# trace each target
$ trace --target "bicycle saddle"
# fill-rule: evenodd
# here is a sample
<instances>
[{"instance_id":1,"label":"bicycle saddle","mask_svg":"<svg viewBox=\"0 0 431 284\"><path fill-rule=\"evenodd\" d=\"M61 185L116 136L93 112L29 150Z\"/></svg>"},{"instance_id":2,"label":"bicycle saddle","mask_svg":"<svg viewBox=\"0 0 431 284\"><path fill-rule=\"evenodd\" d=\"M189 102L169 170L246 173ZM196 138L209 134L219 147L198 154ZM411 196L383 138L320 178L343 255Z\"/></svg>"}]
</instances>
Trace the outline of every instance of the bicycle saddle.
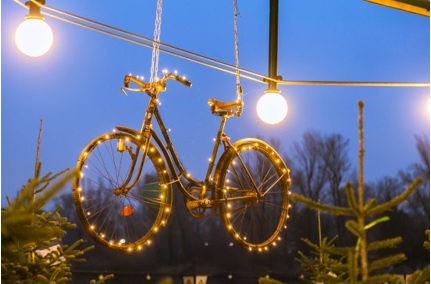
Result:
<instances>
[{"instance_id":1,"label":"bicycle saddle","mask_svg":"<svg viewBox=\"0 0 431 284\"><path fill-rule=\"evenodd\" d=\"M241 109L243 106L243 102L241 101L234 101L228 102L220 101L212 98L208 100L208 104L212 113L220 116L228 114L233 114L237 111Z\"/></svg>"}]
</instances>

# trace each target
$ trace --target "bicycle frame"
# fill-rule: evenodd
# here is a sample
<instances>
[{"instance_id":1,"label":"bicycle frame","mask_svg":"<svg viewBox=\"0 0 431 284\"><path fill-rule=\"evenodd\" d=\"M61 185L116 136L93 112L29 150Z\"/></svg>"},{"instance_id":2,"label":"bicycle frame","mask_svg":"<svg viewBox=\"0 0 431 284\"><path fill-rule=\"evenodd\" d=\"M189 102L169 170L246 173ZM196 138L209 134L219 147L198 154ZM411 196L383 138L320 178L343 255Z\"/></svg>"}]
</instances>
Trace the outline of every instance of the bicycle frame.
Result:
<instances>
[{"instance_id":1,"label":"bicycle frame","mask_svg":"<svg viewBox=\"0 0 431 284\"><path fill-rule=\"evenodd\" d=\"M176 151L169 135L168 130L165 126L158 108L158 93L145 92L150 96L150 101L146 110L142 126L139 132L130 128L122 126L117 126L116 129L121 132L125 132L134 136L143 138L145 149L139 163L139 170L135 179L131 185L126 186L131 189L137 182L141 173L149 143L152 137L161 151L170 170L172 183L176 183L184 194L190 199L195 201L202 200L192 195L185 189L190 186L198 187L202 190L200 195L203 199L208 188L214 189L214 184L212 180L216 159L219 149L222 144L225 148L231 146L229 139L224 131L227 120L232 116L228 115L221 116L221 121L215 141L212 153L204 180L200 181L189 175L181 162ZM160 131L162 135L163 141L152 127L153 116L155 117ZM126 182L129 183L132 177L137 162L135 158L128 178ZM186 178L187 184L183 183L182 178ZM138 158L138 152L134 155ZM140 147L136 150L140 152Z\"/></svg>"}]
</instances>

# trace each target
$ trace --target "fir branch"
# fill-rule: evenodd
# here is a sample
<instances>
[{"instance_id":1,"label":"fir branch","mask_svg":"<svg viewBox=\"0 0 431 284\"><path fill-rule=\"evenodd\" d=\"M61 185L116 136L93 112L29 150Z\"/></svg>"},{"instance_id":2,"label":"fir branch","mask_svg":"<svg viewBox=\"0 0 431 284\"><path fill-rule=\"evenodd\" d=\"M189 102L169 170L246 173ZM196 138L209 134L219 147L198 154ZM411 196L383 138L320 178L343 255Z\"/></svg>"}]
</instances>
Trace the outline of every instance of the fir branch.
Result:
<instances>
[{"instance_id":1,"label":"fir branch","mask_svg":"<svg viewBox=\"0 0 431 284\"><path fill-rule=\"evenodd\" d=\"M33 198L33 188L37 186L38 182L37 180L31 179L30 179L27 184L22 187L18 195L10 204L6 210L9 211L28 209Z\"/></svg>"},{"instance_id":2,"label":"fir branch","mask_svg":"<svg viewBox=\"0 0 431 284\"><path fill-rule=\"evenodd\" d=\"M68 171L69 171L69 168L67 168L57 173L52 176L51 175L52 173L50 172L44 176L41 180L41 183L44 185L40 188L35 190L36 195L37 194L41 192L49 186L49 183L53 180L62 175Z\"/></svg>"},{"instance_id":3,"label":"fir branch","mask_svg":"<svg viewBox=\"0 0 431 284\"><path fill-rule=\"evenodd\" d=\"M422 284L427 283L429 284L430 278L430 268L429 266L422 270L418 270L411 274L406 283L409 284Z\"/></svg>"},{"instance_id":4,"label":"fir branch","mask_svg":"<svg viewBox=\"0 0 431 284\"><path fill-rule=\"evenodd\" d=\"M407 259L404 253L399 253L401 254L398 254L382 258L381 259L375 260L369 264L369 271L372 272L372 271L391 266L401 262Z\"/></svg>"},{"instance_id":5,"label":"fir branch","mask_svg":"<svg viewBox=\"0 0 431 284\"><path fill-rule=\"evenodd\" d=\"M92 280L91 279L90 284L101 284L105 283L105 281L109 280L114 278L114 274L109 274L107 275L100 275L97 281L96 280Z\"/></svg>"},{"instance_id":6,"label":"fir branch","mask_svg":"<svg viewBox=\"0 0 431 284\"><path fill-rule=\"evenodd\" d=\"M59 180L47 190L46 191L45 190L43 195L36 199L35 203L35 207L39 210L52 198L75 176L77 172L77 171L73 170L75 171L70 171L70 172L63 176L63 178Z\"/></svg>"},{"instance_id":7,"label":"fir branch","mask_svg":"<svg viewBox=\"0 0 431 284\"><path fill-rule=\"evenodd\" d=\"M354 211L356 216L359 216L360 213L359 206L356 199L354 189L351 183L349 181L346 185L345 191L348 204L353 211Z\"/></svg>"},{"instance_id":8,"label":"fir branch","mask_svg":"<svg viewBox=\"0 0 431 284\"><path fill-rule=\"evenodd\" d=\"M334 247L327 248L328 252L329 252L334 255L340 256L344 258L348 255L348 253L351 249L351 247L340 247L332 246Z\"/></svg>"},{"instance_id":9,"label":"fir branch","mask_svg":"<svg viewBox=\"0 0 431 284\"><path fill-rule=\"evenodd\" d=\"M357 222L353 220L350 220L345 223L345 227L354 235L359 239L363 237L364 233L363 227L362 229Z\"/></svg>"},{"instance_id":10,"label":"fir branch","mask_svg":"<svg viewBox=\"0 0 431 284\"><path fill-rule=\"evenodd\" d=\"M425 249L430 250L430 230L428 230L430 229L426 230L425 234L426 234L428 238L429 239L425 241L423 245L425 248Z\"/></svg>"},{"instance_id":11,"label":"fir branch","mask_svg":"<svg viewBox=\"0 0 431 284\"><path fill-rule=\"evenodd\" d=\"M304 203L306 206L312 209L317 210L321 210L331 214L337 215L348 216L353 216L355 215L354 211L350 208L341 207L335 206L323 205L319 202L316 202L304 196L297 194L294 193L291 195L293 200Z\"/></svg>"},{"instance_id":12,"label":"fir branch","mask_svg":"<svg viewBox=\"0 0 431 284\"><path fill-rule=\"evenodd\" d=\"M367 230L371 228L379 223L388 221L391 219L387 216L383 216L383 217L376 219L371 222L365 226L365 230Z\"/></svg>"},{"instance_id":13,"label":"fir branch","mask_svg":"<svg viewBox=\"0 0 431 284\"><path fill-rule=\"evenodd\" d=\"M82 238L70 246L64 245L62 248L64 257L69 260L72 260L76 262L83 262L87 261L83 258L80 258L81 256L90 250L94 249L94 246L90 246L83 249L76 249L79 245L83 243L83 242Z\"/></svg>"},{"instance_id":14,"label":"fir branch","mask_svg":"<svg viewBox=\"0 0 431 284\"><path fill-rule=\"evenodd\" d=\"M347 267L348 277L352 283L356 284L357 282L357 278L360 272L359 273L358 258L358 253L356 249L354 248L350 248L347 252Z\"/></svg>"},{"instance_id":15,"label":"fir branch","mask_svg":"<svg viewBox=\"0 0 431 284\"><path fill-rule=\"evenodd\" d=\"M366 212L376 204L376 200L375 198L371 198L371 199L367 201L368 202L364 205L363 209L365 213Z\"/></svg>"},{"instance_id":16,"label":"fir branch","mask_svg":"<svg viewBox=\"0 0 431 284\"><path fill-rule=\"evenodd\" d=\"M395 237L393 238L387 239L379 241L372 242L368 244L368 251L376 251L382 249L389 248L393 248L397 246L398 244L402 243L402 238L400 237Z\"/></svg>"},{"instance_id":17,"label":"fir branch","mask_svg":"<svg viewBox=\"0 0 431 284\"><path fill-rule=\"evenodd\" d=\"M421 177L417 177L415 181L410 184L407 189L397 196L390 200L386 202L376 206L366 211L367 216L371 216L384 213L385 212L393 208L405 200L406 200L409 195L415 190L416 190L417 186L422 183L422 179Z\"/></svg>"},{"instance_id":18,"label":"fir branch","mask_svg":"<svg viewBox=\"0 0 431 284\"><path fill-rule=\"evenodd\" d=\"M359 282L358 284L380 284L384 283L399 284L404 284L404 280L399 278L398 276L390 274L379 274L381 275L370 276L367 280Z\"/></svg>"}]
</instances>

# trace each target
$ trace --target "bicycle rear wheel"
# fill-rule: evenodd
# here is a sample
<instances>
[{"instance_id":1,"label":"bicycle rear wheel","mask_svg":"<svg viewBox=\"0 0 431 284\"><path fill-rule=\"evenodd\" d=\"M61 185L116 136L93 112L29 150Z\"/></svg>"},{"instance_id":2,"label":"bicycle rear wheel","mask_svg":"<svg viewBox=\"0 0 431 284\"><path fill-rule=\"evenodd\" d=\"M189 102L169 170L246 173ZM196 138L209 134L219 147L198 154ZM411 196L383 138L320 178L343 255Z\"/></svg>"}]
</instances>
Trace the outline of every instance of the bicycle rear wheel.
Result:
<instances>
[{"instance_id":1,"label":"bicycle rear wheel","mask_svg":"<svg viewBox=\"0 0 431 284\"><path fill-rule=\"evenodd\" d=\"M273 148L263 141L255 139L243 139L233 144L221 157L215 173L218 197L221 201L220 210L222 220L230 235L242 245L252 251L267 251L270 245L276 245L280 233L284 228L288 215L289 201L288 192L290 185L289 171L280 156Z\"/></svg>"},{"instance_id":2,"label":"bicycle rear wheel","mask_svg":"<svg viewBox=\"0 0 431 284\"><path fill-rule=\"evenodd\" d=\"M171 196L172 186L168 184L169 178L164 161L156 148L150 143L144 159L144 146L137 138L125 133L110 133L96 138L83 150L75 167L79 173L73 183L73 198L78 215L84 228L95 241L110 248L123 251L132 251L141 250L143 246L151 243L150 238L158 231L160 226L166 224L171 208ZM140 173L141 161L145 159Z\"/></svg>"}]
</instances>

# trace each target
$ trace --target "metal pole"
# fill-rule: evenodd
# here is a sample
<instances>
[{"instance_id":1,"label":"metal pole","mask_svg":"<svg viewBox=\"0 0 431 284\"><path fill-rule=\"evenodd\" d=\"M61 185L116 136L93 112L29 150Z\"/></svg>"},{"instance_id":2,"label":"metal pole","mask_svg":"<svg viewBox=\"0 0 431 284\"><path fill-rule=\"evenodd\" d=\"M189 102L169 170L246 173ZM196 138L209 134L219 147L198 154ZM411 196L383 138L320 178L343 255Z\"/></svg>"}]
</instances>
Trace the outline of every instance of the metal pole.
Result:
<instances>
[{"instance_id":1,"label":"metal pole","mask_svg":"<svg viewBox=\"0 0 431 284\"><path fill-rule=\"evenodd\" d=\"M268 71L268 77L277 81L278 77L277 73L278 49L278 14L279 6L278 0L270 0L269 19L269 48ZM273 90L277 90L277 83L274 81L268 81L268 89Z\"/></svg>"}]
</instances>

